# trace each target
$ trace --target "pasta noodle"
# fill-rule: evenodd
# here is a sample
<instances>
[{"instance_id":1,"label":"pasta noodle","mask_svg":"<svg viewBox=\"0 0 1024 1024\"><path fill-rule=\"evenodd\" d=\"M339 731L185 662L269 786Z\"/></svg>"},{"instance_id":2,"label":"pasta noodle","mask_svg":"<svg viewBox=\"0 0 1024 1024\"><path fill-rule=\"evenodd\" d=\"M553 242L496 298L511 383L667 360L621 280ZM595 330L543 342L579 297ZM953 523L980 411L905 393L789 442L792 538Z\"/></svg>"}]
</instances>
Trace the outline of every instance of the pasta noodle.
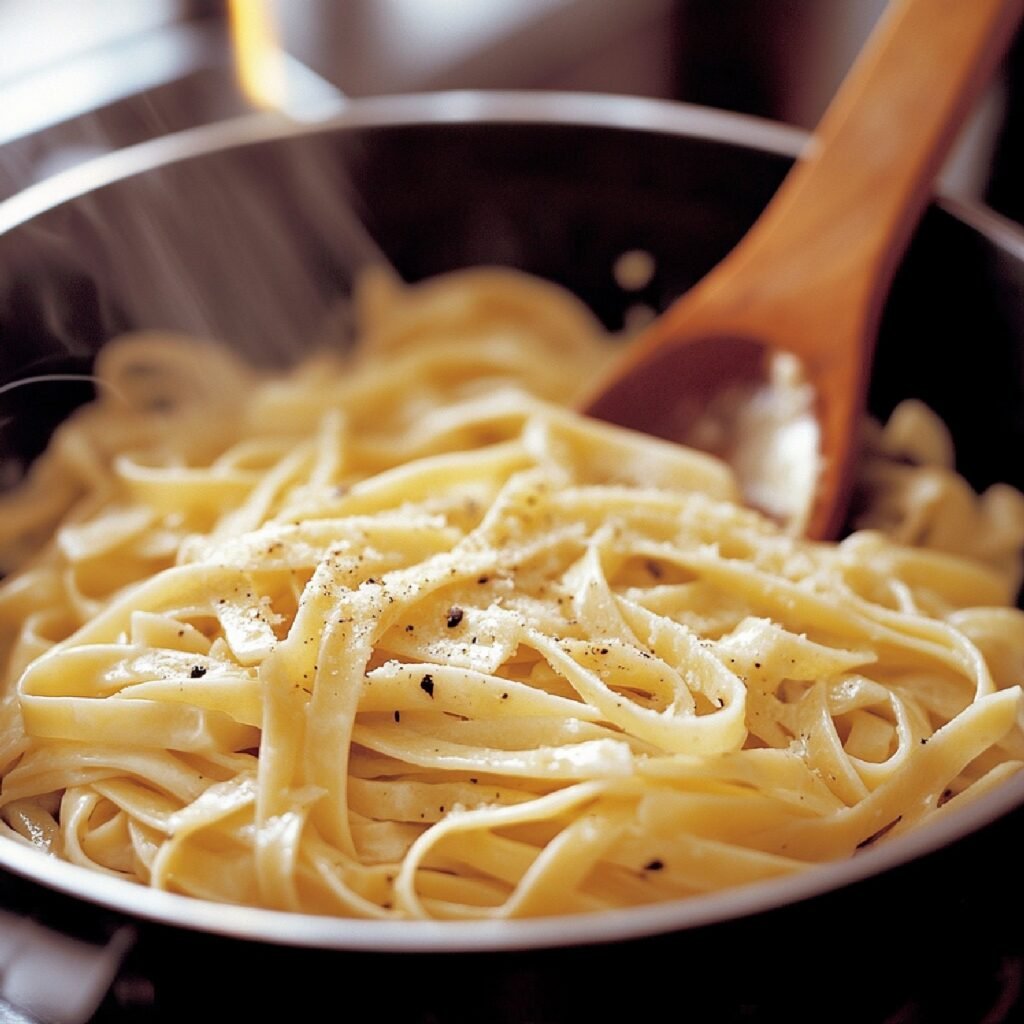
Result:
<instances>
[{"instance_id":1,"label":"pasta noodle","mask_svg":"<svg viewBox=\"0 0 1024 1024\"><path fill-rule=\"evenodd\" d=\"M740 505L730 469L710 456L585 419L568 409L611 350L590 313L554 286L511 272L474 269L401 290L378 282L361 299L362 342L350 355L318 354L284 376L262 375L216 347L154 333L113 341L97 359L98 398L66 421L21 486L0 499L0 633L6 680L0 714L0 829L5 837L118 877L212 900L344 916L467 919L574 913L680 898L800 871L942 815L1021 768L1024 740L1017 722L1024 655L1024 615L1014 607L1024 543L1024 498L1004 486L975 497L951 469L948 438L927 410L907 404L870 436L862 475L860 528L839 544L808 543Z\"/></svg>"}]
</instances>

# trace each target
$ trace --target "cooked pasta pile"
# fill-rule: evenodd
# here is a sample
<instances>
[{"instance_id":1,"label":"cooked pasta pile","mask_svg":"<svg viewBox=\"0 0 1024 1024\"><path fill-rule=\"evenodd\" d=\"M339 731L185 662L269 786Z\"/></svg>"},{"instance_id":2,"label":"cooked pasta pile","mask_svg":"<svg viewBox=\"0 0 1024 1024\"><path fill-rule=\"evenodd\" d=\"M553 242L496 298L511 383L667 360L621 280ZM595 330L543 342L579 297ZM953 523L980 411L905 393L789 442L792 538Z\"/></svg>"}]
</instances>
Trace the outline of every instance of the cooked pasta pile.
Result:
<instances>
[{"instance_id":1,"label":"cooked pasta pile","mask_svg":"<svg viewBox=\"0 0 1024 1024\"><path fill-rule=\"evenodd\" d=\"M873 437L862 480L865 526L838 545L804 542L740 505L729 468L708 456L582 418L568 409L609 352L599 327L577 302L550 285L502 271L471 271L372 296L363 304L364 340L350 357L319 355L285 376L262 376L216 347L150 333L110 344L98 360L98 399L63 425L25 483L0 502L0 623L6 679L0 719L2 834L111 875L212 900L345 916L474 919L582 912L674 899L788 874L922 824L1007 779L1024 759L1017 718L1024 657L1024 615L1014 608L1024 530L1024 498L1003 486L976 498L953 473L943 432L921 407L906 405Z\"/></svg>"}]
</instances>

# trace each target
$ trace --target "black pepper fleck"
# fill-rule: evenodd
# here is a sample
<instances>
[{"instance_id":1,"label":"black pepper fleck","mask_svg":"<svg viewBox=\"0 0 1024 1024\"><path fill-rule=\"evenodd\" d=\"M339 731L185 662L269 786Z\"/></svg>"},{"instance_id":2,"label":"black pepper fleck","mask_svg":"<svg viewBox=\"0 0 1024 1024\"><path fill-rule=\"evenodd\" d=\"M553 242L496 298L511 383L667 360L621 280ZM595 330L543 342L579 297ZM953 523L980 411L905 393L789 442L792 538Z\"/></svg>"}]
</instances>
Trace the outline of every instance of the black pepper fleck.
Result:
<instances>
[{"instance_id":1,"label":"black pepper fleck","mask_svg":"<svg viewBox=\"0 0 1024 1024\"><path fill-rule=\"evenodd\" d=\"M433 699L434 685L433 677L429 674L425 674L420 682L420 688L429 696Z\"/></svg>"},{"instance_id":2,"label":"black pepper fleck","mask_svg":"<svg viewBox=\"0 0 1024 1024\"><path fill-rule=\"evenodd\" d=\"M196 665L191 668L190 674L190 678L196 679L205 676L207 669L202 666Z\"/></svg>"},{"instance_id":3,"label":"black pepper fleck","mask_svg":"<svg viewBox=\"0 0 1024 1024\"><path fill-rule=\"evenodd\" d=\"M902 815L896 816L896 818L856 845L856 849L860 850L869 846L882 837L898 824L902 819Z\"/></svg>"},{"instance_id":4,"label":"black pepper fleck","mask_svg":"<svg viewBox=\"0 0 1024 1024\"><path fill-rule=\"evenodd\" d=\"M447 616L447 624L448 628L455 628L463 621L464 612L461 607L453 605L449 610Z\"/></svg>"}]
</instances>

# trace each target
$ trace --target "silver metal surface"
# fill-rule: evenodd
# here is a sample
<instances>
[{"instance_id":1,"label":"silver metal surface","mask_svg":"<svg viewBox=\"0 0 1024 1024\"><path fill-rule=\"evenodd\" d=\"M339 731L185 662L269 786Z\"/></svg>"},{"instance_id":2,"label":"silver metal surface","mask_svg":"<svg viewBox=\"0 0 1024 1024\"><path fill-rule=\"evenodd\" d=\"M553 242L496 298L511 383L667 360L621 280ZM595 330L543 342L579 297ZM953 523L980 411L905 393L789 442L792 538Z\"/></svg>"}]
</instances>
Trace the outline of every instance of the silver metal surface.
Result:
<instances>
[{"instance_id":1,"label":"silver metal surface","mask_svg":"<svg viewBox=\"0 0 1024 1024\"><path fill-rule=\"evenodd\" d=\"M0 1024L17 1021L41 1021L47 1024L86 1024L95 1014L133 941L133 929L129 926L121 927L106 944L98 944L82 941L60 933L28 917L16 916L0 910Z\"/></svg>"}]
</instances>

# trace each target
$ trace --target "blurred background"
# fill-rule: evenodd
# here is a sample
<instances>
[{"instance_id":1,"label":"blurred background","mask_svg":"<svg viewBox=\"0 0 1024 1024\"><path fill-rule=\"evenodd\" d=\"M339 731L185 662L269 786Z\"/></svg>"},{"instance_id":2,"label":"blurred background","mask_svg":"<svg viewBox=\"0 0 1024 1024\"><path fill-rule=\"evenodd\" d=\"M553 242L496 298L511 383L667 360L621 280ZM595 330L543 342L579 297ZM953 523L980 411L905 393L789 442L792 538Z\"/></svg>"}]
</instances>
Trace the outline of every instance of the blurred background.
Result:
<instances>
[{"instance_id":1,"label":"blurred background","mask_svg":"<svg viewBox=\"0 0 1024 1024\"><path fill-rule=\"evenodd\" d=\"M340 92L351 97L449 88L568 89L671 98L763 116L811 128L885 5L883 0L279 0L273 7L285 56L289 114L312 118L338 104ZM227 0L0 0L0 199L63 168L110 149L253 109L234 82ZM1021 40L1017 40L998 82L980 106L943 177L946 192L984 199L1005 216L1024 222L1024 171L1014 145L1022 121Z\"/></svg>"}]
</instances>

